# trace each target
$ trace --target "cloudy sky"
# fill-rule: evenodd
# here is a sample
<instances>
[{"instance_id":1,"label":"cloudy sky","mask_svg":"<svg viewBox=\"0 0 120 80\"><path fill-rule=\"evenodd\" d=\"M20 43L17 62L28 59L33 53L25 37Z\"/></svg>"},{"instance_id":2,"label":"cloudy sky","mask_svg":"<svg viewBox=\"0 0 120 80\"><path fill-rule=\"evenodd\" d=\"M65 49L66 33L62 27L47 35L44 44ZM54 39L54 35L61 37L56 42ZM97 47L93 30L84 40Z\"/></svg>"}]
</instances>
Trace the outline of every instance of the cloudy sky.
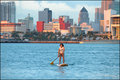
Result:
<instances>
[{"instance_id":1,"label":"cloudy sky","mask_svg":"<svg viewBox=\"0 0 120 80\"><path fill-rule=\"evenodd\" d=\"M28 14L29 12L30 14L34 19L34 24L35 24L37 20L38 22L38 11L40 11L44 9L45 8L50 8L48 9L52 10L53 14L53 18L57 18L61 15L67 15L74 19L74 23L78 23L78 16L80 11L83 6L87 8L85 9L87 9L89 13L90 21L94 21L95 13L95 8L97 8L101 6L101 1L15 1L16 3L16 10L17 22L19 18L20 19L25 18Z\"/></svg>"}]
</instances>

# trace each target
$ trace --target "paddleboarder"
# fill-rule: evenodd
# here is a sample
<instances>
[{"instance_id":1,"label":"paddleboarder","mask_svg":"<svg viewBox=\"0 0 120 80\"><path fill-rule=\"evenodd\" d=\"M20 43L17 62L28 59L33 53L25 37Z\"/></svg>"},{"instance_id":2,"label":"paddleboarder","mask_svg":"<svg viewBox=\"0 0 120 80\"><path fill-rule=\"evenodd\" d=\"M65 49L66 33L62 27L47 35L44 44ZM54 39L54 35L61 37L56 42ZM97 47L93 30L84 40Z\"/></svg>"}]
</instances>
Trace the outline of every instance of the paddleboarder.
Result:
<instances>
[{"instance_id":1,"label":"paddleboarder","mask_svg":"<svg viewBox=\"0 0 120 80\"><path fill-rule=\"evenodd\" d=\"M63 43L62 44L61 42L60 47L58 51L59 63L60 65L61 61L61 57L63 57L63 64L64 62L64 53L65 49Z\"/></svg>"}]
</instances>

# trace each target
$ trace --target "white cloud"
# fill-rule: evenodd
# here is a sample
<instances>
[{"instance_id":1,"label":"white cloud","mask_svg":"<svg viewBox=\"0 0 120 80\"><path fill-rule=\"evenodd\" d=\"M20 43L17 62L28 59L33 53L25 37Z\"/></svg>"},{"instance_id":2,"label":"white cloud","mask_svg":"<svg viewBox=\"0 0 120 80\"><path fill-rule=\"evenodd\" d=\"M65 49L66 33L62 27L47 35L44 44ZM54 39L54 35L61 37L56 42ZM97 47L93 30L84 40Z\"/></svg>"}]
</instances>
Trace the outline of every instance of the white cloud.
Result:
<instances>
[{"instance_id":1,"label":"white cloud","mask_svg":"<svg viewBox=\"0 0 120 80\"><path fill-rule=\"evenodd\" d=\"M17 6L19 6L23 8L23 9L32 10L39 10L39 3L36 1L16 1Z\"/></svg>"},{"instance_id":2,"label":"white cloud","mask_svg":"<svg viewBox=\"0 0 120 80\"><path fill-rule=\"evenodd\" d=\"M42 1L40 5L44 8L48 7L49 8L56 12L56 11L60 12L60 11L64 12L62 11L72 11L73 9L65 3L49 3L46 1Z\"/></svg>"}]
</instances>

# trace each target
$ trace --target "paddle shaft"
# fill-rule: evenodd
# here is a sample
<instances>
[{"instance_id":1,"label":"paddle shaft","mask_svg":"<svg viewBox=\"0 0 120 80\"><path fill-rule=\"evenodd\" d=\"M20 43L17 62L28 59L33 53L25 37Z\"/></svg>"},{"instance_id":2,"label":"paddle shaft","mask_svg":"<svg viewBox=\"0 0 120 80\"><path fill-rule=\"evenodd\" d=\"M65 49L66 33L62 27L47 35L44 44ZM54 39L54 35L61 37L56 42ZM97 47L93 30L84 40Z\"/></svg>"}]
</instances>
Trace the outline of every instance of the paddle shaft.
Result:
<instances>
[{"instance_id":1,"label":"paddle shaft","mask_svg":"<svg viewBox=\"0 0 120 80\"><path fill-rule=\"evenodd\" d=\"M55 59L51 62L54 62L60 55L59 53L59 56Z\"/></svg>"},{"instance_id":2,"label":"paddle shaft","mask_svg":"<svg viewBox=\"0 0 120 80\"><path fill-rule=\"evenodd\" d=\"M53 60L53 62L58 58L57 56L57 58Z\"/></svg>"}]
</instances>

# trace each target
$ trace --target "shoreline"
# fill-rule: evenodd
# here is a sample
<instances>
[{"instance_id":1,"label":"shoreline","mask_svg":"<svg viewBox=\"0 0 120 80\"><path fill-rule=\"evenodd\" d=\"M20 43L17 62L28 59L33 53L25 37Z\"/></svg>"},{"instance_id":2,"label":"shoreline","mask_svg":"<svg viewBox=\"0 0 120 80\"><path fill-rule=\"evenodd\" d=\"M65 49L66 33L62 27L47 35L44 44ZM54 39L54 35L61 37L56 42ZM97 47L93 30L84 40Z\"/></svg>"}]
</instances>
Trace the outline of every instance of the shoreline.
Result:
<instances>
[{"instance_id":1,"label":"shoreline","mask_svg":"<svg viewBox=\"0 0 120 80\"><path fill-rule=\"evenodd\" d=\"M108 43L116 44L120 44L120 40L86 40L82 41L1 41L0 43L74 43L81 44L88 43L101 44L110 44Z\"/></svg>"}]
</instances>

